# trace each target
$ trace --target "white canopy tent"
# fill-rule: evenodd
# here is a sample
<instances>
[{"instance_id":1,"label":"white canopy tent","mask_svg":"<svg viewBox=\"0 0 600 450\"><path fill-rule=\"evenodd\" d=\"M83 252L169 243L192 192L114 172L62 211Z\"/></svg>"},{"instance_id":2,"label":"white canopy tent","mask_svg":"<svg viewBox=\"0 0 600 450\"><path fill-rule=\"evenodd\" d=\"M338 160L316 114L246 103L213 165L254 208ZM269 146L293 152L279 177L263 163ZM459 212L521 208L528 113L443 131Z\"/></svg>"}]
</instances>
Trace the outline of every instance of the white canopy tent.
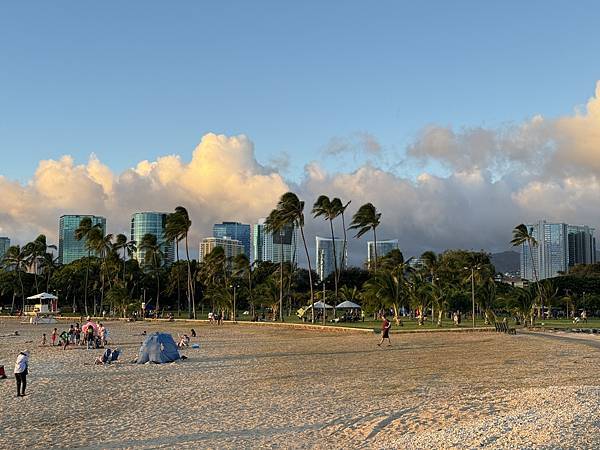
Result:
<instances>
[{"instance_id":1,"label":"white canopy tent","mask_svg":"<svg viewBox=\"0 0 600 450\"><path fill-rule=\"evenodd\" d=\"M45 300L47 299L51 300L55 300L59 298L58 297L52 294L51 294L44 292L26 298L29 300L37 300L41 299Z\"/></svg>"},{"instance_id":2,"label":"white canopy tent","mask_svg":"<svg viewBox=\"0 0 600 450\"><path fill-rule=\"evenodd\" d=\"M337 309L361 309L361 306L353 302L349 301L344 301L336 306Z\"/></svg>"}]
</instances>

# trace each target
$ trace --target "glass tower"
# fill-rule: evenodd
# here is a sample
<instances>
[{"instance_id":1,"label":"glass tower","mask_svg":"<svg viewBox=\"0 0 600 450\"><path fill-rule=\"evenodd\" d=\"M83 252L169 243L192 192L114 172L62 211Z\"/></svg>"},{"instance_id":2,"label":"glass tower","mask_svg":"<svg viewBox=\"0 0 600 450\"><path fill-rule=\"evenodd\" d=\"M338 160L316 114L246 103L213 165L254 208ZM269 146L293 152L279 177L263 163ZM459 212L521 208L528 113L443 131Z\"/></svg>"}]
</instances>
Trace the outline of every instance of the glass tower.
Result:
<instances>
[{"instance_id":1,"label":"glass tower","mask_svg":"<svg viewBox=\"0 0 600 450\"><path fill-rule=\"evenodd\" d=\"M250 225L237 222L221 222L223 223L213 225L213 237L218 238L224 238L226 237L240 241L244 248L244 252L249 258L251 254L251 234Z\"/></svg>"},{"instance_id":2,"label":"glass tower","mask_svg":"<svg viewBox=\"0 0 600 450\"><path fill-rule=\"evenodd\" d=\"M10 239L7 237L0 237L0 259L2 259L4 255L10 246Z\"/></svg>"},{"instance_id":3,"label":"glass tower","mask_svg":"<svg viewBox=\"0 0 600 450\"><path fill-rule=\"evenodd\" d=\"M297 260L297 252L298 230L292 226L286 226L278 233L266 233L264 229L265 219L259 219L258 224L253 225L252 242L253 261L270 261L275 263L286 262L293 262Z\"/></svg>"},{"instance_id":4,"label":"glass tower","mask_svg":"<svg viewBox=\"0 0 600 450\"><path fill-rule=\"evenodd\" d=\"M380 258L386 255L393 250L399 249L398 239L394 239L392 240L385 240L377 241L377 257ZM370 265L375 256L374 249L375 251L374 241L367 241L367 267L370 267Z\"/></svg>"},{"instance_id":5,"label":"glass tower","mask_svg":"<svg viewBox=\"0 0 600 450\"><path fill-rule=\"evenodd\" d=\"M136 241L137 248L132 257L137 260L140 265L144 264L145 251L140 249L141 240L145 234L151 234L155 236L160 247L164 255L164 265L169 265L174 261L175 253L174 241L167 242L164 236L167 214L163 212L139 212L133 214L131 220L131 240Z\"/></svg>"},{"instance_id":6,"label":"glass tower","mask_svg":"<svg viewBox=\"0 0 600 450\"><path fill-rule=\"evenodd\" d=\"M75 230L79 227L80 221L84 218L91 218L92 226L99 225L104 236L106 233L106 220L104 217L92 215L62 215L59 220L59 253L58 258L59 264L67 264L84 257L88 257L88 250L85 239L78 241L75 237Z\"/></svg>"},{"instance_id":7,"label":"glass tower","mask_svg":"<svg viewBox=\"0 0 600 450\"><path fill-rule=\"evenodd\" d=\"M332 239L318 236L316 236L316 265L318 276L321 281L335 271L335 265L333 243ZM342 259L346 267L347 261L347 255L344 255L344 244L343 239L335 238L335 252L337 260L338 271L347 268L342 266Z\"/></svg>"},{"instance_id":8,"label":"glass tower","mask_svg":"<svg viewBox=\"0 0 600 450\"><path fill-rule=\"evenodd\" d=\"M521 246L521 277L533 281L537 278L541 280L554 277L562 273L568 272L569 268L578 264L590 264L596 262L596 251L594 229L587 226L570 225L565 223L549 223L543 220L536 223L526 225L529 232L537 241L537 245L530 249L527 243Z\"/></svg>"}]
</instances>

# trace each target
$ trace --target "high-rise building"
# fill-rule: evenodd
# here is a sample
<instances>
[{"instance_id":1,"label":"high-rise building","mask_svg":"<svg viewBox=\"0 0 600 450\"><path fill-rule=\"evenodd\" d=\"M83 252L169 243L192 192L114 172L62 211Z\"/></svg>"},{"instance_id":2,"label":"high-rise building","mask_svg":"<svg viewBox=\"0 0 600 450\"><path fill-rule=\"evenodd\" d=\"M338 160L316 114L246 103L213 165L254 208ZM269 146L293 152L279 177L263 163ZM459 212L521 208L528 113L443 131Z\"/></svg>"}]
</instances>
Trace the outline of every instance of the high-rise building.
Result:
<instances>
[{"instance_id":1,"label":"high-rise building","mask_svg":"<svg viewBox=\"0 0 600 450\"><path fill-rule=\"evenodd\" d=\"M297 261L297 252L298 230L292 226L285 226L280 232L274 233L266 233L264 229L265 219L261 218L252 228L252 261L270 261L275 263L284 262L292 262Z\"/></svg>"},{"instance_id":2,"label":"high-rise building","mask_svg":"<svg viewBox=\"0 0 600 450\"><path fill-rule=\"evenodd\" d=\"M200 244L199 261L202 262L207 255L217 247L223 248L225 256L227 259L227 266L231 268L233 258L240 254L244 254L244 247L241 241L227 237L222 238L208 237L202 240Z\"/></svg>"},{"instance_id":3,"label":"high-rise building","mask_svg":"<svg viewBox=\"0 0 600 450\"><path fill-rule=\"evenodd\" d=\"M10 239L7 237L0 237L0 261L10 246Z\"/></svg>"},{"instance_id":4,"label":"high-rise building","mask_svg":"<svg viewBox=\"0 0 600 450\"><path fill-rule=\"evenodd\" d=\"M347 260L347 255L344 249L344 240L336 238L334 241L330 238L316 236L316 267L319 278L322 281L335 271L335 264L337 263L338 270L342 270L346 268ZM335 244L335 254L337 259L334 259L334 250L333 241Z\"/></svg>"},{"instance_id":5,"label":"high-rise building","mask_svg":"<svg viewBox=\"0 0 600 450\"><path fill-rule=\"evenodd\" d=\"M83 218L90 218L92 226L99 225L103 235L106 234L106 220L104 217L92 215L62 215L59 220L59 245L58 258L59 264L68 264L83 257L87 257L89 253L85 239L78 241L75 237L75 232Z\"/></svg>"},{"instance_id":6,"label":"high-rise building","mask_svg":"<svg viewBox=\"0 0 600 450\"><path fill-rule=\"evenodd\" d=\"M398 239L394 239L390 240L378 240L376 248L377 258L381 258L393 250L399 249ZM371 264L375 257L375 250L374 241L367 241L367 265L369 268Z\"/></svg>"},{"instance_id":7,"label":"high-rise building","mask_svg":"<svg viewBox=\"0 0 600 450\"><path fill-rule=\"evenodd\" d=\"M150 234L156 236L159 245L164 256L163 264L167 266L174 262L175 254L175 243L172 241L167 241L164 235L166 224L167 213L161 212L137 212L132 215L131 222L131 239L137 243L137 248L132 257L137 260L139 264L144 264L145 252L140 246L142 239L145 234Z\"/></svg>"},{"instance_id":8,"label":"high-rise building","mask_svg":"<svg viewBox=\"0 0 600 450\"><path fill-rule=\"evenodd\" d=\"M587 226L577 226L564 223L550 223L543 220L536 223L525 225L538 244L531 249L527 243L521 246L521 277L530 280L551 278L568 271L570 267L579 264L590 264L596 262L596 255L594 229Z\"/></svg>"},{"instance_id":9,"label":"high-rise building","mask_svg":"<svg viewBox=\"0 0 600 450\"><path fill-rule=\"evenodd\" d=\"M223 223L213 225L213 237L218 238L224 238L226 237L240 241L244 247L245 254L250 258L251 254L251 241L250 236L251 234L250 225L237 222L221 222Z\"/></svg>"}]
</instances>

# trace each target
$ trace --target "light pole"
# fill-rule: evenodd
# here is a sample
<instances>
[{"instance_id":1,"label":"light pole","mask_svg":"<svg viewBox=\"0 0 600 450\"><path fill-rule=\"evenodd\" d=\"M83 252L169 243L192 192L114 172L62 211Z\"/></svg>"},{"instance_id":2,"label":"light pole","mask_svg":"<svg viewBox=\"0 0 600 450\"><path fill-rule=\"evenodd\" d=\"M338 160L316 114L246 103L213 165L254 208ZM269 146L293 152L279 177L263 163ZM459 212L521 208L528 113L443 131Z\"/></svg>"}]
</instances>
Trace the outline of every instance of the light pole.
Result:
<instances>
[{"instance_id":1,"label":"light pole","mask_svg":"<svg viewBox=\"0 0 600 450\"><path fill-rule=\"evenodd\" d=\"M325 298L325 280L323 280L323 300L322 298L323 305L322 303L323 309L323 318L322 320L324 326L326 323L326 317Z\"/></svg>"},{"instance_id":2,"label":"light pole","mask_svg":"<svg viewBox=\"0 0 600 450\"><path fill-rule=\"evenodd\" d=\"M475 326L475 303L474 282L474 271L475 269L479 270L481 267L478 265L474 266L470 266L471 273L471 286L472 308L472 327L474 330ZM464 269L468 270L470 268L468 267L464 267Z\"/></svg>"},{"instance_id":3,"label":"light pole","mask_svg":"<svg viewBox=\"0 0 600 450\"><path fill-rule=\"evenodd\" d=\"M236 288L238 287L237 284L233 284L229 286L233 288L233 317L232 321L235 322L236 322L237 317L236 316Z\"/></svg>"}]
</instances>

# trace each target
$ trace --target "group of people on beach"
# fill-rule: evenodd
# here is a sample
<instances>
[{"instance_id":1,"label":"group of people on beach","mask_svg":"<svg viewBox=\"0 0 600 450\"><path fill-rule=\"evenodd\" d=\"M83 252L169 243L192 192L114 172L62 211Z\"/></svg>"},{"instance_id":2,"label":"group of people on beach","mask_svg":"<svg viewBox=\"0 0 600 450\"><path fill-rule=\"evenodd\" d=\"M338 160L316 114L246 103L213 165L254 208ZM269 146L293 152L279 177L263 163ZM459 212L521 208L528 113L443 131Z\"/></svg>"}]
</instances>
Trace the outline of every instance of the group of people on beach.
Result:
<instances>
[{"instance_id":1,"label":"group of people on beach","mask_svg":"<svg viewBox=\"0 0 600 450\"><path fill-rule=\"evenodd\" d=\"M208 319L210 324L212 325L216 324L217 325L223 325L224 316L224 312L219 312L215 313L211 311L211 312L208 313Z\"/></svg>"},{"instance_id":2,"label":"group of people on beach","mask_svg":"<svg viewBox=\"0 0 600 450\"><path fill-rule=\"evenodd\" d=\"M109 337L109 331L102 323L96 324L89 320L82 326L78 323L70 325L69 329L59 333L58 328L54 328L50 337L50 342L51 346L62 346L65 350L69 345L80 346L87 346L87 349L102 348L108 343ZM43 333L41 343L42 347L48 344L46 333Z\"/></svg>"}]
</instances>

